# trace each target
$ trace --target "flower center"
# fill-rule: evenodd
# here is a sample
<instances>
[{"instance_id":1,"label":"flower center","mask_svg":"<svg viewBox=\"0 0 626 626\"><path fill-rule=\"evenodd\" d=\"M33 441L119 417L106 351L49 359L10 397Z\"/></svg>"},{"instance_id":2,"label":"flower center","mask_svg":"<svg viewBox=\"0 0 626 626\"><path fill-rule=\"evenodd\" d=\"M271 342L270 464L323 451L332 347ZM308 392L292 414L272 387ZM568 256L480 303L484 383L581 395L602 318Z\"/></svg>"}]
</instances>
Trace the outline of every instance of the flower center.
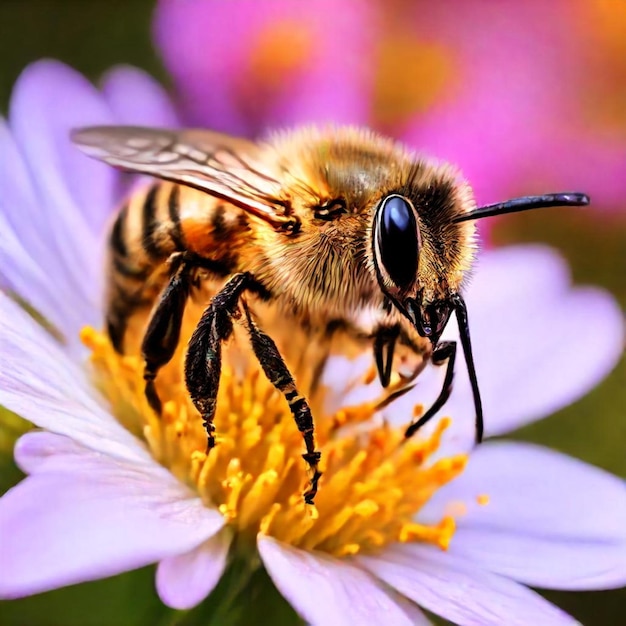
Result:
<instances>
[{"instance_id":1,"label":"flower center","mask_svg":"<svg viewBox=\"0 0 626 626\"><path fill-rule=\"evenodd\" d=\"M446 96L452 83L453 61L442 47L433 42L421 41L413 34L399 28L391 32L379 42L376 57L372 110L373 119L379 124L385 127L397 127L408 122L418 113L425 111L434 103ZM406 80L407 66L411 68L411 80Z\"/></svg>"},{"instance_id":2,"label":"flower center","mask_svg":"<svg viewBox=\"0 0 626 626\"><path fill-rule=\"evenodd\" d=\"M259 531L306 550L316 549L338 556L370 551L392 542L426 541L446 549L455 531L454 519L450 514L433 526L415 522L415 515L438 489L461 473L467 461L466 455L432 460L450 420L443 419L431 435L404 440L404 431L373 419L394 389L394 384L378 399L333 411L325 410L330 391L312 381L312 371L305 358L292 370L300 392L308 398L314 414L316 443L322 454L320 487L314 507L304 504L303 495L310 479L302 455L305 446L284 398L269 382L247 346L247 336L239 330L223 351L222 369L215 420L217 444L207 455L207 437L200 418L189 398L182 377L183 348L179 350L171 364L158 373L157 388L164 405L160 418L150 408L144 396L143 363L139 356L122 356L115 352L105 334L85 327L81 338L91 351L96 380L120 422L146 442L155 458L185 483L194 488L208 506L217 507L237 532L254 538Z\"/></svg>"},{"instance_id":3,"label":"flower center","mask_svg":"<svg viewBox=\"0 0 626 626\"><path fill-rule=\"evenodd\" d=\"M249 43L250 48L246 55L245 62L234 77L236 102L248 119L255 120L267 118L263 113L274 103L281 102L292 97L293 84L301 80L304 68L311 62L315 52L315 35L309 27L297 21L276 21L261 28Z\"/></svg>"}]
</instances>

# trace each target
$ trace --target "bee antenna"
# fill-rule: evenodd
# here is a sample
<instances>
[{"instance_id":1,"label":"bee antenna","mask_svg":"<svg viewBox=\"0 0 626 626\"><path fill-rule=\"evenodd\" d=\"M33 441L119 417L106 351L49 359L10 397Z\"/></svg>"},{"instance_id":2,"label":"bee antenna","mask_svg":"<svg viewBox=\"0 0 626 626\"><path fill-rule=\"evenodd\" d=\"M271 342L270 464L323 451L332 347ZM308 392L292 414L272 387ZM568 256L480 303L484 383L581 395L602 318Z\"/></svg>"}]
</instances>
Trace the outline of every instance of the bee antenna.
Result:
<instances>
[{"instance_id":1,"label":"bee antenna","mask_svg":"<svg viewBox=\"0 0 626 626\"><path fill-rule=\"evenodd\" d=\"M520 212L539 208L543 208L557 206L584 206L589 204L590 200L589 196L583 193L569 192L565 192L517 198L501 203L492 204L479 207L470 212L455 218L452 222L456 223L511 213Z\"/></svg>"}]
</instances>

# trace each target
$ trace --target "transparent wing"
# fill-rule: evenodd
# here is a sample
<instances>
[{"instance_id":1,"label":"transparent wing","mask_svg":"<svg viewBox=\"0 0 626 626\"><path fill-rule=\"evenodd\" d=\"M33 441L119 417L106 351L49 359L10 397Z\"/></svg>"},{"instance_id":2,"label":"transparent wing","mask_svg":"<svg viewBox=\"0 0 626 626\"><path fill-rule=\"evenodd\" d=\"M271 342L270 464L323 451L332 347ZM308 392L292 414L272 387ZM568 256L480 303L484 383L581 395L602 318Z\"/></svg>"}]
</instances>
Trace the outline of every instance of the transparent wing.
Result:
<instances>
[{"instance_id":1,"label":"transparent wing","mask_svg":"<svg viewBox=\"0 0 626 626\"><path fill-rule=\"evenodd\" d=\"M261 149L255 144L246 140L207 130L172 130L125 126L102 126L77 129L72 132L72 140L88 155L125 170L143 173L176 182L205 191L209 194L226 200L278 227L283 227L290 221L290 205L281 184L261 157Z\"/></svg>"}]
</instances>

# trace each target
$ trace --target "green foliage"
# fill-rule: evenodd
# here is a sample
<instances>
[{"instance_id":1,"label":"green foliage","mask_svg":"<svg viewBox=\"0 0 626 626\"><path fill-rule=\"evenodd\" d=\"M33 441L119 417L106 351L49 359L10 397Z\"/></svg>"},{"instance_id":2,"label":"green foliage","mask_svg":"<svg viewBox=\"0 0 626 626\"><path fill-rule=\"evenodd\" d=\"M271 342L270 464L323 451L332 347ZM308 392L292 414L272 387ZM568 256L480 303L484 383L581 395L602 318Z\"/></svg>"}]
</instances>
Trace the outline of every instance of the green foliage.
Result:
<instances>
[{"instance_id":1,"label":"green foliage","mask_svg":"<svg viewBox=\"0 0 626 626\"><path fill-rule=\"evenodd\" d=\"M0 39L0 110L6 110L13 84L20 73L27 64L43 57L56 58L68 63L94 80L113 65L123 63L135 65L145 69L163 81L166 77L151 43L150 18L154 3L152 0L1 0L0 5L0 21L2 32Z\"/></svg>"}]
</instances>

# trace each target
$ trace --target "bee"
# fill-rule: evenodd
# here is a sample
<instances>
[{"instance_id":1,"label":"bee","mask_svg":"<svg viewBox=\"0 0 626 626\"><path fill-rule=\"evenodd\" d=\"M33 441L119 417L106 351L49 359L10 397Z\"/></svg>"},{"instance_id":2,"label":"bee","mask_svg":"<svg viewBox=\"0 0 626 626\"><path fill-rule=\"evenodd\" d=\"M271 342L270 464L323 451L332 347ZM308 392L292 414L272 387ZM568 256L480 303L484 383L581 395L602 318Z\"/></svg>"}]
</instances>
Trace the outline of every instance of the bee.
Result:
<instances>
[{"instance_id":1,"label":"bee","mask_svg":"<svg viewBox=\"0 0 626 626\"><path fill-rule=\"evenodd\" d=\"M185 385L207 431L207 451L215 445L213 422L220 377L222 344L230 338L241 305L252 348L270 382L284 395L307 450L303 457L311 470L311 482L303 498L311 505L318 489L320 452L316 450L313 417L273 339L258 324L242 297L246 294L271 302L291 323L332 333L337 328L371 343L381 384L389 386L396 346L402 345L419 358L418 362L447 366L442 388L432 407L407 426L406 437L410 437L439 411L451 393L458 343L439 339L454 311L474 400L476 442L483 436L483 412L471 345L467 310L462 294L475 254L475 219L549 206L589 204L588 196L576 192L524 197L477 209L471 188L452 166L419 157L401 145L368 130L346 127L321 129L307 128L277 134L256 143L206 130L170 130L135 127L93 127L74 130L72 140L88 154L118 168L162 179L133 195L117 214L109 234L109 273L105 323L114 348L122 354L127 321L139 307L153 306L141 348L145 364L146 397L157 414L162 407L154 383L159 370L171 360L179 343L184 310L200 270L223 281L189 340L185 362Z\"/></svg>"}]
</instances>

